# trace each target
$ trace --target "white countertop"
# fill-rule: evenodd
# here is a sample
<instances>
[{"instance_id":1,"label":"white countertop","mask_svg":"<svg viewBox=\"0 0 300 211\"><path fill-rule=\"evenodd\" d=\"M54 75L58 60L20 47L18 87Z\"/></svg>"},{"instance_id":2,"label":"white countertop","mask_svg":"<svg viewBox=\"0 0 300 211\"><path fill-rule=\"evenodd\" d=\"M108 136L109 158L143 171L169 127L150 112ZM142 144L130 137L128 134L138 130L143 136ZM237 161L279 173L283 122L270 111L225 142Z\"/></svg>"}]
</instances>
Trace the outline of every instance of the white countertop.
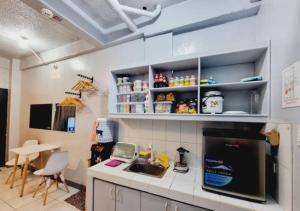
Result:
<instances>
[{"instance_id":1,"label":"white countertop","mask_svg":"<svg viewBox=\"0 0 300 211\"><path fill-rule=\"evenodd\" d=\"M269 198L266 204L256 203L208 192L203 190L201 186L202 182L202 178L201 169L191 168L188 173L184 174L174 172L172 166L168 169L163 178L157 178L125 171L123 171L129 164L124 163L117 167L111 167L104 165L109 160L92 167L88 169L88 177L97 178L109 182L154 194L175 200L189 204L213 210L218 211L247 211L251 210L262 211L283 211L277 203L273 199Z\"/></svg>"}]
</instances>

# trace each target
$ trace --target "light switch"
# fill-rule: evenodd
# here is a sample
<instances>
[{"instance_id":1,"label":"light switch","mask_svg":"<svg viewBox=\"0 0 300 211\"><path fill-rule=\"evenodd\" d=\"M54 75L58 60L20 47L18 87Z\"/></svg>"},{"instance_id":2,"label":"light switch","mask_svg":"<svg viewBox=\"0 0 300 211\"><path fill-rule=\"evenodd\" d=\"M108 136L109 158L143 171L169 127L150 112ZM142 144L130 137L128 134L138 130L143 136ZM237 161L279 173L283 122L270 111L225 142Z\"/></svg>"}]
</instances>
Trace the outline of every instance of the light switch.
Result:
<instances>
[{"instance_id":1,"label":"light switch","mask_svg":"<svg viewBox=\"0 0 300 211\"><path fill-rule=\"evenodd\" d=\"M300 148L300 125L298 125L297 128L297 134L296 135L297 139L297 143Z\"/></svg>"}]
</instances>

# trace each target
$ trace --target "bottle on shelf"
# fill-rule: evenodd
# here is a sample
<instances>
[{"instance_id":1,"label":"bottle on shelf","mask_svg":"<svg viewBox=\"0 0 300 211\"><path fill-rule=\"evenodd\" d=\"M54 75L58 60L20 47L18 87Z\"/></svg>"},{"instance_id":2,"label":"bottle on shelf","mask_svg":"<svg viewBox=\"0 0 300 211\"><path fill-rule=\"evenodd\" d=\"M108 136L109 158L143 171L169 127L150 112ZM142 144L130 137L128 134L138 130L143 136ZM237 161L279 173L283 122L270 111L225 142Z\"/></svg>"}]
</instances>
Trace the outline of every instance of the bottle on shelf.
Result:
<instances>
[{"instance_id":1,"label":"bottle on shelf","mask_svg":"<svg viewBox=\"0 0 300 211\"><path fill-rule=\"evenodd\" d=\"M193 86L197 84L196 79L194 75L191 75L190 82L190 86Z\"/></svg>"},{"instance_id":2,"label":"bottle on shelf","mask_svg":"<svg viewBox=\"0 0 300 211\"><path fill-rule=\"evenodd\" d=\"M184 86L190 86L190 80L189 76L187 76L185 77Z\"/></svg>"},{"instance_id":3,"label":"bottle on shelf","mask_svg":"<svg viewBox=\"0 0 300 211\"><path fill-rule=\"evenodd\" d=\"M185 82L185 80L183 76L181 76L180 79L180 86L184 86Z\"/></svg>"},{"instance_id":4,"label":"bottle on shelf","mask_svg":"<svg viewBox=\"0 0 300 211\"><path fill-rule=\"evenodd\" d=\"M174 87L175 85L175 81L173 77L171 77L169 83L169 87Z\"/></svg>"},{"instance_id":5,"label":"bottle on shelf","mask_svg":"<svg viewBox=\"0 0 300 211\"><path fill-rule=\"evenodd\" d=\"M154 81L154 88L158 88L159 86L159 74L155 74Z\"/></svg>"},{"instance_id":6,"label":"bottle on shelf","mask_svg":"<svg viewBox=\"0 0 300 211\"><path fill-rule=\"evenodd\" d=\"M155 73L154 82L154 88L158 88L167 87L169 86L168 79L166 75L162 73L157 73L156 75Z\"/></svg>"},{"instance_id":7,"label":"bottle on shelf","mask_svg":"<svg viewBox=\"0 0 300 211\"><path fill-rule=\"evenodd\" d=\"M180 81L179 77L176 76L174 83L174 86L177 86L175 87L180 86Z\"/></svg>"}]
</instances>

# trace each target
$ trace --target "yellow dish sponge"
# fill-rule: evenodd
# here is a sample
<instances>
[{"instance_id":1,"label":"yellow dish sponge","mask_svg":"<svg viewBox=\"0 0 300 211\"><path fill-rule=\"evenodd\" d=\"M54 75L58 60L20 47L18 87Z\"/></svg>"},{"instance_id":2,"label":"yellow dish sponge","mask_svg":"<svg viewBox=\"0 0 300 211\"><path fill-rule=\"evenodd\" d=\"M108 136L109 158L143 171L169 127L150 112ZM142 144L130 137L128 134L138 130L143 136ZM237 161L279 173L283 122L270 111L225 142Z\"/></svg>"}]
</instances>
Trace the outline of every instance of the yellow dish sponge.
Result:
<instances>
[{"instance_id":1,"label":"yellow dish sponge","mask_svg":"<svg viewBox=\"0 0 300 211\"><path fill-rule=\"evenodd\" d=\"M171 165L169 164L170 162L170 158L167 154L163 153L162 153L158 155L157 156L158 161L159 159L160 165L161 165L165 168L167 168Z\"/></svg>"}]
</instances>

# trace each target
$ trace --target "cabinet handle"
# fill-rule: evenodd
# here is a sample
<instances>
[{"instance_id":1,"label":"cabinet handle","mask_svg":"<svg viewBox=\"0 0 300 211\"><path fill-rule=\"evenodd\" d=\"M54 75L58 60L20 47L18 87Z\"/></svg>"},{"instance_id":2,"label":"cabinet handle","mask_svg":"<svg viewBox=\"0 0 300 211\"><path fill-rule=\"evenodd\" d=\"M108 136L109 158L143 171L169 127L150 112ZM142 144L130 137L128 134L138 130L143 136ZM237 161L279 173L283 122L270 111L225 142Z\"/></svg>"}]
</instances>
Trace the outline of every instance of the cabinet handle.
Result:
<instances>
[{"instance_id":1,"label":"cabinet handle","mask_svg":"<svg viewBox=\"0 0 300 211\"><path fill-rule=\"evenodd\" d=\"M168 206L168 202L165 203L164 211L167 211Z\"/></svg>"},{"instance_id":2,"label":"cabinet handle","mask_svg":"<svg viewBox=\"0 0 300 211\"><path fill-rule=\"evenodd\" d=\"M175 211L179 211L178 207L176 205L175 207Z\"/></svg>"},{"instance_id":3,"label":"cabinet handle","mask_svg":"<svg viewBox=\"0 0 300 211\"><path fill-rule=\"evenodd\" d=\"M115 193L113 192L115 192L114 189L115 188L110 188L110 195L112 200L115 200Z\"/></svg>"},{"instance_id":4,"label":"cabinet handle","mask_svg":"<svg viewBox=\"0 0 300 211\"><path fill-rule=\"evenodd\" d=\"M117 187L116 192L116 201L121 201L120 191Z\"/></svg>"}]
</instances>

